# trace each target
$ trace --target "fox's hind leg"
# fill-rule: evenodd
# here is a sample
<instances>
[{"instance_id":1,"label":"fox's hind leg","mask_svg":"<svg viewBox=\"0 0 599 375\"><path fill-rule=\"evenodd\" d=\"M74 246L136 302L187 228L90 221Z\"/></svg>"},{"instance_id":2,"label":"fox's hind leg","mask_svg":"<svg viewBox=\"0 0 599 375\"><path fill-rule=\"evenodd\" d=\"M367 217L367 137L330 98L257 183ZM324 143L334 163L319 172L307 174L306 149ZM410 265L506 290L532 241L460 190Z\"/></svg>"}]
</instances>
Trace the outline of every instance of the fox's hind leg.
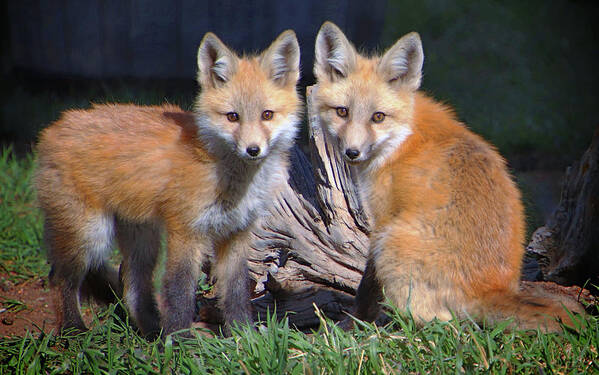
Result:
<instances>
[{"instance_id":1,"label":"fox's hind leg","mask_svg":"<svg viewBox=\"0 0 599 375\"><path fill-rule=\"evenodd\" d=\"M69 206L69 211L46 211L44 234L49 258L51 265L50 278L51 284L57 288L61 297L61 306L57 306L60 326L63 331L72 328L82 331L86 329L80 311L80 294L81 290L104 302L111 300L111 294L119 290L117 272L107 264L107 255L110 249L114 222L111 216L100 213L90 213L83 210L79 211L80 215L66 216L74 213L77 204L73 201Z\"/></svg>"},{"instance_id":2,"label":"fox's hind leg","mask_svg":"<svg viewBox=\"0 0 599 375\"><path fill-rule=\"evenodd\" d=\"M120 274L123 285L123 295L128 309L134 321L145 336L151 339L156 338L160 331L160 319L156 301L154 296L153 275L160 247L160 238L161 232L159 226L150 223L144 224L138 224L130 223L117 219L116 235L119 247L123 257Z\"/></svg>"}]
</instances>

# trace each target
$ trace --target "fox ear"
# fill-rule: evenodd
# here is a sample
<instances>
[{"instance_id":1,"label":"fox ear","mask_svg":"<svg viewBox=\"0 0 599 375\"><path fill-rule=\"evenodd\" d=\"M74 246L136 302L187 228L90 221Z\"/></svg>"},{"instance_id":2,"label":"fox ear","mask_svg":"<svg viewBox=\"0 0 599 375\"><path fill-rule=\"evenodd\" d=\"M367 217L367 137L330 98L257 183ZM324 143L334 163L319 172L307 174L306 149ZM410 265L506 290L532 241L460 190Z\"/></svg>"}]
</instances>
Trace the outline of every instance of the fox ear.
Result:
<instances>
[{"instance_id":1,"label":"fox ear","mask_svg":"<svg viewBox=\"0 0 599 375\"><path fill-rule=\"evenodd\" d=\"M237 58L234 53L225 46L215 34L207 32L199 45L197 60L198 64L198 81L201 87L219 87L227 83L237 68Z\"/></svg>"},{"instance_id":2,"label":"fox ear","mask_svg":"<svg viewBox=\"0 0 599 375\"><path fill-rule=\"evenodd\" d=\"M321 27L316 37L314 74L318 80L327 80L334 81L346 77L355 69L357 57L357 53L342 31L333 23L327 21Z\"/></svg>"},{"instance_id":3,"label":"fox ear","mask_svg":"<svg viewBox=\"0 0 599 375\"><path fill-rule=\"evenodd\" d=\"M378 67L378 73L393 86L397 88L404 87L414 91L420 87L423 62L424 58L422 45L420 37L418 33L412 32L399 39L382 57Z\"/></svg>"},{"instance_id":4,"label":"fox ear","mask_svg":"<svg viewBox=\"0 0 599 375\"><path fill-rule=\"evenodd\" d=\"M300 51L298 42L295 33L291 30L286 30L271 44L269 48L262 53L260 57L260 63L263 69L265 70L272 81L281 86L285 86L291 83L295 85L299 78Z\"/></svg>"}]
</instances>

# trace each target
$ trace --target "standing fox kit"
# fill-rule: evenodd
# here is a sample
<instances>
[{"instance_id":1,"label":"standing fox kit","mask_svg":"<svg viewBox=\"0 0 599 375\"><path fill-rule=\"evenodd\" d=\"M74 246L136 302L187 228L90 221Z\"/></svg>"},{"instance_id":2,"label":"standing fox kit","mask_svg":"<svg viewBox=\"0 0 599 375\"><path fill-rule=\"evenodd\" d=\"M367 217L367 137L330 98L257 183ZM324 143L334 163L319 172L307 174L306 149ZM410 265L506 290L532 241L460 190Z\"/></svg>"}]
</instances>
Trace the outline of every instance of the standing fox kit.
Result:
<instances>
[{"instance_id":1,"label":"standing fox kit","mask_svg":"<svg viewBox=\"0 0 599 375\"><path fill-rule=\"evenodd\" d=\"M250 231L279 185L286 181L289 150L293 144L300 116L301 103L295 87L299 77L299 46L294 33L289 30L281 34L261 55L240 58L211 33L205 34L198 51L198 81L201 87L193 113L184 112L176 106L143 107L131 105L95 105L90 110L69 110L56 122L42 132L38 146L38 167L36 179L39 202L45 215L45 236L51 267L51 280L62 296L62 328L86 329L79 308L80 290L87 290L100 299L110 300L114 292L122 296L134 321L143 334L153 338L162 328L165 334L190 327L194 313L195 289L202 262L209 251L215 253L213 271L217 281L216 289L227 328L233 323L251 321L246 251ZM164 311L160 320L152 284L162 229L166 232L167 245L166 266L162 288ZM119 274L106 262L114 237L123 257Z\"/></svg>"},{"instance_id":2,"label":"standing fox kit","mask_svg":"<svg viewBox=\"0 0 599 375\"><path fill-rule=\"evenodd\" d=\"M379 315L383 292L398 308L410 312L416 321L423 322L434 319L451 320L453 313L459 317L471 316L479 321L491 322L512 317L520 328L538 328L556 330L560 327L555 317L570 321L567 312L556 302L523 294L519 289L525 227L520 194L507 171L505 162L495 149L456 120L451 110L418 92L423 62L423 52L419 34L411 33L401 38L382 56L367 58L359 54L337 26L328 22L321 27L316 39L314 72L318 82L315 98L316 108L328 132L335 139L344 158L357 169L363 201L369 206L374 222L367 265L356 295L356 317L371 322Z\"/></svg>"}]
</instances>

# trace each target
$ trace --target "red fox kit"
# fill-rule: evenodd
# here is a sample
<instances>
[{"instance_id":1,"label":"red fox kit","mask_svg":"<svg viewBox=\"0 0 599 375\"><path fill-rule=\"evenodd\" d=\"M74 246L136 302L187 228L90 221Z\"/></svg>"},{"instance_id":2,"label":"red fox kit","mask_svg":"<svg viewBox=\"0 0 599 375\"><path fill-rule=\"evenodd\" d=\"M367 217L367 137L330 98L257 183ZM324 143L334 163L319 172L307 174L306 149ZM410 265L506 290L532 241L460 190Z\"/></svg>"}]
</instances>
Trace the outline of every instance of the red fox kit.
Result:
<instances>
[{"instance_id":1,"label":"red fox kit","mask_svg":"<svg viewBox=\"0 0 599 375\"><path fill-rule=\"evenodd\" d=\"M418 92L423 62L423 52L419 34L411 33L401 38L384 55L368 58L360 55L337 26L327 21L321 28L316 39L314 72L318 81L315 102L324 126L337 141L344 159L357 168L363 201L370 207L374 220L368 262L356 296L356 317L370 322L379 315L384 286L386 296L399 308L410 312L416 321L423 322L434 319L450 320L453 313L459 317L471 316L477 320L490 322L513 317L518 327L556 330L560 327L554 316L570 321L566 312L555 302L526 295L518 290L525 232L524 215L519 192L507 171L505 162L495 149L456 120L451 110Z\"/></svg>"},{"instance_id":2,"label":"red fox kit","mask_svg":"<svg viewBox=\"0 0 599 375\"><path fill-rule=\"evenodd\" d=\"M192 114L173 106L95 105L90 109L66 111L61 118L41 133L38 148L38 167L36 180L39 202L45 215L45 236L51 267L51 280L62 296L62 328L86 329L79 310L80 288L93 289L97 298L110 299L112 290L121 294L134 321L144 335L154 337L160 330L160 319L152 284L162 229L166 232L167 244L166 270L163 280L164 309L161 324L165 334L190 327L194 312L194 293L202 261L209 251L216 253L213 270L217 280L216 288L227 328L234 322L251 321L247 264L244 250L248 247L248 233L271 199L271 195L287 178L288 150L292 147L300 118L301 102L296 90L299 73L299 47L294 31L284 31L261 55L240 58L211 33L205 34L198 51L198 81L201 88ZM119 275L106 261L113 238L115 238L123 258Z\"/></svg>"}]
</instances>

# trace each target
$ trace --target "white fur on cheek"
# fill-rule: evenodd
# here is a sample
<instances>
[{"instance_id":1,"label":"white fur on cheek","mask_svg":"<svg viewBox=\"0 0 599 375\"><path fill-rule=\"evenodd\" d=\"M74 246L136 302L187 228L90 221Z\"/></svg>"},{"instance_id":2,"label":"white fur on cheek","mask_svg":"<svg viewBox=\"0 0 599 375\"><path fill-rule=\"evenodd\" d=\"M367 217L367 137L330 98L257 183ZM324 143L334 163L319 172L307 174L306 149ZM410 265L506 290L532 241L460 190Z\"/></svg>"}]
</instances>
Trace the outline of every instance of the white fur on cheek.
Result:
<instances>
[{"instance_id":1,"label":"white fur on cheek","mask_svg":"<svg viewBox=\"0 0 599 375\"><path fill-rule=\"evenodd\" d=\"M288 148L292 146L295 139L299 130L298 126L299 120L298 116L291 114L285 118L285 123L275 128L272 134L272 139L270 145L272 148L277 149L279 144L284 145ZM291 126L286 124L294 124Z\"/></svg>"},{"instance_id":2,"label":"white fur on cheek","mask_svg":"<svg viewBox=\"0 0 599 375\"><path fill-rule=\"evenodd\" d=\"M400 146L412 133L412 130L407 126L400 126L399 128L389 133L384 137L381 138L378 142L373 145L372 151L372 155L369 162L365 168L365 172L370 173L378 169Z\"/></svg>"}]
</instances>

